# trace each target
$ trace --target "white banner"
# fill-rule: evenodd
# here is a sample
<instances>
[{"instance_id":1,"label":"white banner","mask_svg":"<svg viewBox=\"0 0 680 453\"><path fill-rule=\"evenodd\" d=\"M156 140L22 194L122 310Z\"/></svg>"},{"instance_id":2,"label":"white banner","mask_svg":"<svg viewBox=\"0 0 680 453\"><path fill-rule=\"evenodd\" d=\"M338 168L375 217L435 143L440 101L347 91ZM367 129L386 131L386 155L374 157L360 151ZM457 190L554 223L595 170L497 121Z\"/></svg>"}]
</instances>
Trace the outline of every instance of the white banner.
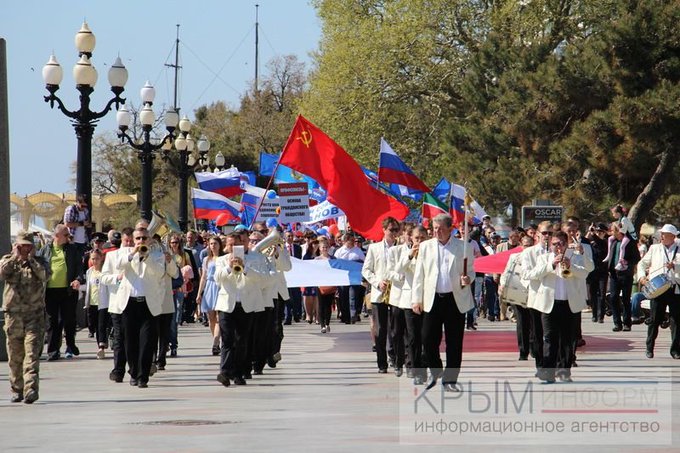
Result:
<instances>
[{"instance_id":1,"label":"white banner","mask_svg":"<svg viewBox=\"0 0 680 453\"><path fill-rule=\"evenodd\" d=\"M304 223L310 224L318 222L329 219L338 218L336 217L344 216L344 212L336 206L327 201L321 203L310 208L310 220Z\"/></svg>"}]
</instances>

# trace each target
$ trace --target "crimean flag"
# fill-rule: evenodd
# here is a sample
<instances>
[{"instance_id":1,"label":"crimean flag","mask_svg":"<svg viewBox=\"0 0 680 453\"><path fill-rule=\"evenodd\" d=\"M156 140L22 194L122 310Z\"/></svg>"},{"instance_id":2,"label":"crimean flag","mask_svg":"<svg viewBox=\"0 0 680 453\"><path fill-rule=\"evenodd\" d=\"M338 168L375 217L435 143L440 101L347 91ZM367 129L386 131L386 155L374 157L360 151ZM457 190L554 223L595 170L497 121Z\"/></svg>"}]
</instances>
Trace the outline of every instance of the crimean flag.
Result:
<instances>
[{"instance_id":1,"label":"crimean flag","mask_svg":"<svg viewBox=\"0 0 680 453\"><path fill-rule=\"evenodd\" d=\"M422 217L430 219L434 218L436 215L448 213L446 204L442 202L430 193L426 193L423 198L422 213Z\"/></svg>"},{"instance_id":2,"label":"crimean flag","mask_svg":"<svg viewBox=\"0 0 680 453\"><path fill-rule=\"evenodd\" d=\"M430 192L430 188L421 181L383 138L381 138L379 161L379 168L378 173L380 181L392 183L410 188L425 193Z\"/></svg>"},{"instance_id":3,"label":"crimean flag","mask_svg":"<svg viewBox=\"0 0 680 453\"><path fill-rule=\"evenodd\" d=\"M391 216L400 221L410 213L407 206L371 186L358 163L341 147L312 123L299 115L281 155L280 163L285 165L316 180L327 192L327 197L330 202L344 211L353 230L372 240L380 240L383 235L381 223L384 218Z\"/></svg>"},{"instance_id":4,"label":"crimean flag","mask_svg":"<svg viewBox=\"0 0 680 453\"><path fill-rule=\"evenodd\" d=\"M202 219L215 220L221 214L226 214L229 220L240 220L240 215L241 207L240 203L231 200L216 193L199 189L192 188L192 199L194 211L194 217L197 219Z\"/></svg>"},{"instance_id":5,"label":"crimean flag","mask_svg":"<svg viewBox=\"0 0 680 453\"><path fill-rule=\"evenodd\" d=\"M197 172L195 175L199 188L203 190L217 193L225 197L231 197L245 192L241 188L241 174L235 167L231 168L214 173L210 172Z\"/></svg>"}]
</instances>

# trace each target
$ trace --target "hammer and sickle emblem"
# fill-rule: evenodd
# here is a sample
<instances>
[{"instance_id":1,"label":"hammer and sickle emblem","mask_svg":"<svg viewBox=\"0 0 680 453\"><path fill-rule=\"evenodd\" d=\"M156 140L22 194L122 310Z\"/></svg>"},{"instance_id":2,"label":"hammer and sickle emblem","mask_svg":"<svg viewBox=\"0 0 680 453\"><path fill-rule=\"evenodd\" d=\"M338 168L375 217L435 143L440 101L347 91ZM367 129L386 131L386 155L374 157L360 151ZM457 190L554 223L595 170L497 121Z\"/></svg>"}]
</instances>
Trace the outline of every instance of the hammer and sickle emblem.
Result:
<instances>
[{"instance_id":1,"label":"hammer and sickle emblem","mask_svg":"<svg viewBox=\"0 0 680 453\"><path fill-rule=\"evenodd\" d=\"M311 133L307 130L303 130L300 135L296 139L301 141L307 148L309 148L313 138Z\"/></svg>"}]
</instances>

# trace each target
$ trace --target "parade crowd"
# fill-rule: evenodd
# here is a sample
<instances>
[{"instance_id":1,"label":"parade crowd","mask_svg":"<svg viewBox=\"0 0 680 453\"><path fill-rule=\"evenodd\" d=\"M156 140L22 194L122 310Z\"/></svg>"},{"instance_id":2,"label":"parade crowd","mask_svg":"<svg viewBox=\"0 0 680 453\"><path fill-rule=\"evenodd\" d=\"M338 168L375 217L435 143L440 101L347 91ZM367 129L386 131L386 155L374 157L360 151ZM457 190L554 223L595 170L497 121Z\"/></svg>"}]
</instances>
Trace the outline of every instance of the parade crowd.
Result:
<instances>
[{"instance_id":1,"label":"parade crowd","mask_svg":"<svg viewBox=\"0 0 680 453\"><path fill-rule=\"evenodd\" d=\"M255 222L250 229L240 225L227 234L190 231L185 234L170 232L161 238L144 219L129 227L90 235L89 211L83 196L67 210L48 242L31 233L19 232L11 253L0 258L0 277L5 283L3 302L10 374L11 402L33 403L39 396L39 370L41 354L49 361L71 359L81 354L76 343L77 307L85 307L89 337L98 344L97 359L114 358L109 378L120 384L128 373L130 386L146 388L152 375L166 368L168 356L176 357L180 348L179 325L204 322L211 335L205 350L218 358L216 380L224 386L241 385L279 363L285 326L295 323L316 324L322 335L330 332L334 313L340 323L369 322L378 372L410 377L415 384L433 388L440 380L445 391L458 392L464 332L479 329L478 319L516 323L519 360L535 359L536 377L546 383L571 382L577 347L586 344L581 335L582 313L590 314L593 323L603 323L611 315L613 332L630 331L633 324L647 323L646 357L652 359L659 328L671 325L671 357L680 359L677 324L680 307L680 264L678 230L671 224L661 227L659 242L637 236L622 207L612 208L613 222L582 225L578 218L569 216L564 223L542 223L512 230L504 243L487 216L465 234L447 213L438 215L425 226L399 222L389 216L382 221L383 240L368 244L350 230L324 229L324 234ZM362 285L287 288L285 273L293 267L291 258L306 260L348 260L362 263ZM475 273L475 260L512 250L503 273L489 274ZM646 319L641 308L641 300L651 299ZM443 334L446 363L440 357Z\"/></svg>"}]
</instances>

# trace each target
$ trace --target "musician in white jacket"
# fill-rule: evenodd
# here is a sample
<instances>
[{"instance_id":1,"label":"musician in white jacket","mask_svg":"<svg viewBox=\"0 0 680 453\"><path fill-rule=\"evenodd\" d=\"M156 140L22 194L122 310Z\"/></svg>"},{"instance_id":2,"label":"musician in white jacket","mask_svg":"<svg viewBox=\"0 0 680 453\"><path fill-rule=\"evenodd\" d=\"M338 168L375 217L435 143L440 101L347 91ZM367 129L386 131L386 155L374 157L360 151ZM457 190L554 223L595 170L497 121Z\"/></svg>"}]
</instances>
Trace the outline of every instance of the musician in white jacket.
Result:
<instances>
[{"instance_id":1,"label":"musician in white jacket","mask_svg":"<svg viewBox=\"0 0 680 453\"><path fill-rule=\"evenodd\" d=\"M245 376L250 373L251 365L248 361L249 353L248 340L253 321L253 313L263 305L263 297L262 286L268 284L265 280L272 278L273 274L262 271L260 261L263 255L247 252L247 245L242 242L240 234L232 233L227 239L227 249L233 251L225 255L218 257L215 264L215 280L220 286L216 307L219 320L221 340L221 351L220 372L216 379L225 386L230 386L230 378L237 385L246 385ZM234 255L233 250L235 246L244 246L246 252L243 259Z\"/></svg>"},{"instance_id":2,"label":"musician in white jacket","mask_svg":"<svg viewBox=\"0 0 680 453\"><path fill-rule=\"evenodd\" d=\"M573 254L569 256L567 247L569 239L565 232L559 231L551 236L551 252L538 256L535 267L524 271L524 277L540 284L533 300L533 307L541 312L544 342L542 367L537 374L540 379L548 383L554 383L558 366L560 370L559 376L563 381L571 382L571 368L573 360L574 336L574 316L586 307L586 277L592 269L592 259L589 263L585 254Z\"/></svg>"},{"instance_id":3,"label":"musician in white jacket","mask_svg":"<svg viewBox=\"0 0 680 453\"><path fill-rule=\"evenodd\" d=\"M390 295L390 303L393 309L397 307L404 319L406 332L405 353L406 357L407 377L414 379L414 385L422 385L427 377L422 356L422 315L413 311L411 303L415 265L420 243L428 239L427 231L422 225L417 225L412 230L408 243L391 249L390 253L392 289ZM399 341L399 337L403 337L403 328L398 328L395 334L395 343ZM399 348L395 345L395 352ZM394 374L399 374L396 369Z\"/></svg>"},{"instance_id":4,"label":"musician in white jacket","mask_svg":"<svg viewBox=\"0 0 680 453\"><path fill-rule=\"evenodd\" d=\"M680 338L678 338L678 324L680 317L680 246L676 240L679 231L674 225L666 224L661 228L661 243L652 245L638 264L638 275L642 276L639 282L641 286L649 285L659 287L666 281L671 285L667 290L650 301L651 321L648 327L646 346L646 356L651 359L654 355L654 347L658 332L659 326L664 319L667 306L670 316L671 338L670 354L675 359L680 359Z\"/></svg>"}]
</instances>

